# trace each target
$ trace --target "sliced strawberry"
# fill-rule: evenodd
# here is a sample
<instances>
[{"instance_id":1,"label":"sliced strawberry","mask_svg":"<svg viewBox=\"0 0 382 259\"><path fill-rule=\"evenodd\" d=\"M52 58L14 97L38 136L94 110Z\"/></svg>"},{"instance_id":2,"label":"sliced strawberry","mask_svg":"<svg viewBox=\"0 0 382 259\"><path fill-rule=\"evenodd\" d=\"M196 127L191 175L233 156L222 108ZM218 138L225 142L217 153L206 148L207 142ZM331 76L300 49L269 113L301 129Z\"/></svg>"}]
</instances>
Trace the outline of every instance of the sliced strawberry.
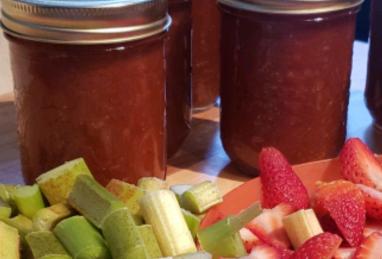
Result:
<instances>
[{"instance_id":1,"label":"sliced strawberry","mask_svg":"<svg viewBox=\"0 0 382 259\"><path fill-rule=\"evenodd\" d=\"M292 258L295 259L331 259L334 255L342 242L341 238L337 235L326 232L314 237L308 240L293 254Z\"/></svg>"},{"instance_id":2,"label":"sliced strawberry","mask_svg":"<svg viewBox=\"0 0 382 259\"><path fill-rule=\"evenodd\" d=\"M281 203L287 203L293 206L295 210L304 209L309 207L309 198L307 190L299 178L295 173L287 160L280 151L271 147L269 148L265 148L261 151L259 159L260 175L262 186L262 204L264 208L272 208Z\"/></svg>"},{"instance_id":3,"label":"sliced strawberry","mask_svg":"<svg viewBox=\"0 0 382 259\"><path fill-rule=\"evenodd\" d=\"M357 247L362 242L366 219L366 215L365 204L362 192L358 188L356 185L348 181L343 180L340 180L328 183L318 183L318 188L313 199L313 208L317 214L318 217L324 217L328 215L332 218L341 234L352 247Z\"/></svg>"},{"instance_id":4,"label":"sliced strawberry","mask_svg":"<svg viewBox=\"0 0 382 259\"><path fill-rule=\"evenodd\" d=\"M254 247L249 255L241 258L242 259L290 259L293 253L288 250L282 251L279 250L269 245L263 244L264 245L259 245Z\"/></svg>"},{"instance_id":5,"label":"sliced strawberry","mask_svg":"<svg viewBox=\"0 0 382 259\"><path fill-rule=\"evenodd\" d=\"M277 250L277 249L271 246L267 245L261 245L254 247L249 255L245 257L242 257L242 259L281 259L280 253Z\"/></svg>"},{"instance_id":6,"label":"sliced strawberry","mask_svg":"<svg viewBox=\"0 0 382 259\"><path fill-rule=\"evenodd\" d=\"M253 233L261 240L267 244L271 245L277 248L286 248L290 247L290 242L283 225L283 218L293 212L293 207L287 204L281 204L272 209L264 209L262 213L248 224L246 227Z\"/></svg>"},{"instance_id":7,"label":"sliced strawberry","mask_svg":"<svg viewBox=\"0 0 382 259\"><path fill-rule=\"evenodd\" d=\"M369 237L365 239L357 250L355 254L354 259L381 259L382 257L382 234L378 233L374 233L369 236Z\"/></svg>"},{"instance_id":8,"label":"sliced strawberry","mask_svg":"<svg viewBox=\"0 0 382 259\"><path fill-rule=\"evenodd\" d=\"M278 251L280 255L280 259L291 259L294 253L292 250L286 249L278 249Z\"/></svg>"},{"instance_id":9,"label":"sliced strawberry","mask_svg":"<svg viewBox=\"0 0 382 259\"><path fill-rule=\"evenodd\" d=\"M366 185L358 184L357 186L362 192L364 196L367 215L371 218L379 220L382 220L382 192L378 191L377 190L367 186Z\"/></svg>"},{"instance_id":10,"label":"sliced strawberry","mask_svg":"<svg viewBox=\"0 0 382 259\"><path fill-rule=\"evenodd\" d=\"M369 220L368 219L363 235L364 233L364 238L366 238L375 232L378 232L382 234L382 223L381 221Z\"/></svg>"},{"instance_id":11,"label":"sliced strawberry","mask_svg":"<svg viewBox=\"0 0 382 259\"><path fill-rule=\"evenodd\" d=\"M339 248L336 252L333 258L334 259L352 259L356 251L356 248Z\"/></svg>"},{"instance_id":12,"label":"sliced strawberry","mask_svg":"<svg viewBox=\"0 0 382 259\"><path fill-rule=\"evenodd\" d=\"M248 229L246 228L242 228L240 231L240 235L245 247L248 253L249 252L254 248L254 247L263 243L255 234Z\"/></svg>"},{"instance_id":13,"label":"sliced strawberry","mask_svg":"<svg viewBox=\"0 0 382 259\"><path fill-rule=\"evenodd\" d=\"M382 191L382 166L376 158L374 154L361 140L357 138L353 138L348 140L340 154L340 158L342 170L341 171L344 178L355 183L359 184L363 184L367 186L375 188L380 191Z\"/></svg>"}]
</instances>

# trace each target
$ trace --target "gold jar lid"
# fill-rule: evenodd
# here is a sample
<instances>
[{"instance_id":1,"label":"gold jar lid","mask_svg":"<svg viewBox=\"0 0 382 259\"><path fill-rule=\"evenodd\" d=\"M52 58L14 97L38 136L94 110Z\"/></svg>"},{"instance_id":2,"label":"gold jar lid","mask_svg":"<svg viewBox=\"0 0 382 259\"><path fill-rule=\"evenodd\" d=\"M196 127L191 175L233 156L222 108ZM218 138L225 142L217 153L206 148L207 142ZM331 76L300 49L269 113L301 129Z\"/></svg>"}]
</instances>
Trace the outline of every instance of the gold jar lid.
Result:
<instances>
[{"instance_id":1,"label":"gold jar lid","mask_svg":"<svg viewBox=\"0 0 382 259\"><path fill-rule=\"evenodd\" d=\"M232 7L238 9L257 12L263 13L286 14L298 14L296 15L304 14L325 13L332 12L349 9L360 6L364 0L217 0L220 4Z\"/></svg>"},{"instance_id":2,"label":"gold jar lid","mask_svg":"<svg viewBox=\"0 0 382 259\"><path fill-rule=\"evenodd\" d=\"M5 32L16 37L43 42L66 44L98 44L124 42L137 40L149 37L167 31L171 24L171 19L168 13L168 4L167 0L2 0L2 25Z\"/></svg>"}]
</instances>

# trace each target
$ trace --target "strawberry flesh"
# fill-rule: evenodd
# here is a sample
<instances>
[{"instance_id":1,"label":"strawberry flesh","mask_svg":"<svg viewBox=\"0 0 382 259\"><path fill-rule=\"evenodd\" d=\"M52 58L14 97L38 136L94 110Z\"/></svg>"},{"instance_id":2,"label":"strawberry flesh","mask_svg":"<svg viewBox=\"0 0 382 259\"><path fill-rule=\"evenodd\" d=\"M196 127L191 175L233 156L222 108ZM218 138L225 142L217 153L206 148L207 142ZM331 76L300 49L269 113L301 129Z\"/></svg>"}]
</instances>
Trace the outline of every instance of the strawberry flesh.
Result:
<instances>
[{"instance_id":1,"label":"strawberry flesh","mask_svg":"<svg viewBox=\"0 0 382 259\"><path fill-rule=\"evenodd\" d=\"M364 196L366 209L367 213L368 216L373 219L382 220L382 192L376 190L370 187L360 184L356 185L362 192Z\"/></svg>"},{"instance_id":2,"label":"strawberry flesh","mask_svg":"<svg viewBox=\"0 0 382 259\"><path fill-rule=\"evenodd\" d=\"M309 198L307 190L299 178L295 173L287 160L280 151L274 148L270 147L262 150L259 157L260 178L262 185L262 204L263 208L272 208L282 203L286 203L292 205L296 210L309 208Z\"/></svg>"},{"instance_id":3,"label":"strawberry flesh","mask_svg":"<svg viewBox=\"0 0 382 259\"><path fill-rule=\"evenodd\" d=\"M245 226L255 235L266 244L271 245L277 248L282 248L284 249L290 247L290 242L286 232L283 225L283 218L293 212L293 207L288 204L281 204L271 209L264 209L263 212L249 223Z\"/></svg>"},{"instance_id":4,"label":"strawberry flesh","mask_svg":"<svg viewBox=\"0 0 382 259\"><path fill-rule=\"evenodd\" d=\"M356 251L356 248L339 248L336 252L333 258L334 259L351 259L353 258Z\"/></svg>"},{"instance_id":5,"label":"strawberry flesh","mask_svg":"<svg viewBox=\"0 0 382 259\"><path fill-rule=\"evenodd\" d=\"M382 257L382 234L380 233L375 232L365 239L357 250L355 254L354 259L381 259Z\"/></svg>"},{"instance_id":6,"label":"strawberry flesh","mask_svg":"<svg viewBox=\"0 0 382 259\"><path fill-rule=\"evenodd\" d=\"M364 236L364 238L366 238L375 232L378 232L382 234L382 222L378 220L368 220L363 234Z\"/></svg>"},{"instance_id":7,"label":"strawberry flesh","mask_svg":"<svg viewBox=\"0 0 382 259\"><path fill-rule=\"evenodd\" d=\"M250 252L254 247L259 245L263 243L259 238L248 229L246 228L242 228L240 231L240 236L242 240L247 251L248 252Z\"/></svg>"},{"instance_id":8,"label":"strawberry flesh","mask_svg":"<svg viewBox=\"0 0 382 259\"><path fill-rule=\"evenodd\" d=\"M364 197L362 193L355 184L344 180L340 180L329 183L319 183L313 201L313 208L319 218L321 218L329 215L333 220L342 235L352 248L359 246L363 238L363 233L366 222L366 213Z\"/></svg>"},{"instance_id":9,"label":"strawberry flesh","mask_svg":"<svg viewBox=\"0 0 382 259\"><path fill-rule=\"evenodd\" d=\"M251 251L249 255L241 258L242 259L290 259L292 254L292 252L287 252L278 250L278 249L271 246L269 245L264 244L256 246L251 250Z\"/></svg>"},{"instance_id":10,"label":"strawberry flesh","mask_svg":"<svg viewBox=\"0 0 382 259\"><path fill-rule=\"evenodd\" d=\"M376 158L373 152L369 149L367 145L363 143L360 139L356 138L352 138L347 141L340 154L341 172L344 178L354 183L358 184L362 184L376 189L382 192L382 166Z\"/></svg>"},{"instance_id":11,"label":"strawberry flesh","mask_svg":"<svg viewBox=\"0 0 382 259\"><path fill-rule=\"evenodd\" d=\"M334 256L342 241L340 237L337 235L326 232L314 237L308 240L293 254L292 258L295 259L330 259Z\"/></svg>"},{"instance_id":12,"label":"strawberry flesh","mask_svg":"<svg viewBox=\"0 0 382 259\"><path fill-rule=\"evenodd\" d=\"M277 250L274 248L268 245L260 245L258 246L253 248L251 252L248 257L244 257L247 259L268 259L279 258L280 256Z\"/></svg>"}]
</instances>

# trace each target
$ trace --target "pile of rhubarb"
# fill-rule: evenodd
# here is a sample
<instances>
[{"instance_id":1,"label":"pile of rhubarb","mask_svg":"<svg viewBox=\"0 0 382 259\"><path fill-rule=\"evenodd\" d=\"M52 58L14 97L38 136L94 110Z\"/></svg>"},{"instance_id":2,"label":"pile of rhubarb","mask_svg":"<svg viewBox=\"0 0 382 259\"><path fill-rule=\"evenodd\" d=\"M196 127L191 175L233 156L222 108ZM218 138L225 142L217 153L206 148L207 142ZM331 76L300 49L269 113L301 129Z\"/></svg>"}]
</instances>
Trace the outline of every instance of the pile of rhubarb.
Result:
<instances>
[{"instance_id":1,"label":"pile of rhubarb","mask_svg":"<svg viewBox=\"0 0 382 259\"><path fill-rule=\"evenodd\" d=\"M96 182L83 159L76 159L41 175L33 186L20 186L0 185L0 259L32 258L37 259L147 259L155 258L194 259L230 258L253 259L359 259L382 259L382 166L367 146L358 139L350 139L345 145L339 156L342 178L331 182L317 182L311 195L281 152L274 148L264 148L260 154L259 163L262 196L260 200L234 215L217 217L215 221L206 225L200 224L205 214L218 211L214 207L224 202L216 183L207 181L194 185L181 185L167 186L166 182L155 178L143 178L135 185L113 179L105 188ZM249 191L246 195L254 195Z\"/></svg>"},{"instance_id":2,"label":"pile of rhubarb","mask_svg":"<svg viewBox=\"0 0 382 259\"><path fill-rule=\"evenodd\" d=\"M168 187L165 181L155 178L141 178L136 186L119 180L113 180L104 188L94 178L83 159L76 159L41 175L33 186L22 186L0 185L0 259L17 259L21 258L46 259L143 259L161 258L173 259L211 259L212 255L197 249L196 237L203 213L215 205L222 202L222 197L215 183L208 181L195 185L176 185Z\"/></svg>"}]
</instances>

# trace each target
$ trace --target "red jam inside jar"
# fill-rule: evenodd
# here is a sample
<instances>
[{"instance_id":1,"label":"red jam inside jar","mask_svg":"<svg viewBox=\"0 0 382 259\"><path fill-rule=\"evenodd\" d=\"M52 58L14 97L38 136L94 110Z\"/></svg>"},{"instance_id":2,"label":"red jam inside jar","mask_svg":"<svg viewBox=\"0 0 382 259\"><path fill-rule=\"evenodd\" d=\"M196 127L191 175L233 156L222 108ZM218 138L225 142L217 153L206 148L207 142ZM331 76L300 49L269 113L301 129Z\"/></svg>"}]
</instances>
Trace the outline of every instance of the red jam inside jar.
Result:
<instances>
[{"instance_id":1,"label":"red jam inside jar","mask_svg":"<svg viewBox=\"0 0 382 259\"><path fill-rule=\"evenodd\" d=\"M220 80L220 50L219 46L220 30L220 14L215 0L192 0L192 23L193 27L192 50L192 96L193 110L197 111L204 110L213 106L214 105L219 94Z\"/></svg>"},{"instance_id":2,"label":"red jam inside jar","mask_svg":"<svg viewBox=\"0 0 382 259\"><path fill-rule=\"evenodd\" d=\"M166 98L167 102L167 149L168 157L172 157L179 149L189 133L191 125L191 37L191 29L192 25L191 12L191 0L169 0L169 13L172 19L172 24L166 42L167 78Z\"/></svg>"},{"instance_id":3,"label":"red jam inside jar","mask_svg":"<svg viewBox=\"0 0 382 259\"><path fill-rule=\"evenodd\" d=\"M368 108L374 118L375 124L378 128L382 129L382 0L374 0L372 1L371 16L371 24L370 45L369 56L368 73L366 91L366 99Z\"/></svg>"},{"instance_id":4,"label":"red jam inside jar","mask_svg":"<svg viewBox=\"0 0 382 259\"><path fill-rule=\"evenodd\" d=\"M48 32L34 31L27 26L25 30L12 27L11 23L4 22L5 31L9 42L15 89L19 139L23 172L26 182L31 183L42 173L72 159L83 157L97 180L104 185L114 178L134 183L140 178L146 176L165 177L165 84L166 78L164 48L165 33L170 23L165 2L156 1L156 3L145 3L140 10L150 13L153 23L157 24L156 14L164 19L162 26L143 31L130 31L124 29L138 24L130 25L130 15L123 22L124 30L115 29L111 36L110 30L103 30L105 24L103 19L112 17L119 11L100 6L96 6L90 11L87 6L67 10L61 6L56 7L64 9L62 19L79 19L75 26L85 26L87 18L97 21L94 26L102 25L100 29L93 27L91 31L81 28L78 35L71 33L72 27L55 31L61 25L58 18L54 24L51 20L55 13L37 20L21 21L25 24L43 21L45 25L53 24ZM137 7L126 5L119 14L133 15L132 23L135 23L140 15L129 9ZM50 9L38 6L36 15L49 13ZM85 14L96 9L94 16L78 17L77 15ZM116 19L121 22L121 16L117 15ZM93 35L93 30L97 31L97 35ZM13 11L6 8L4 12ZM98 17L97 13L106 15ZM80 23L79 18L85 19Z\"/></svg>"},{"instance_id":5,"label":"red jam inside jar","mask_svg":"<svg viewBox=\"0 0 382 259\"><path fill-rule=\"evenodd\" d=\"M271 1L281 3L281 7L270 7L267 11L256 5L257 0L253 0L254 5L241 5L243 1L220 0L222 13L221 64L222 71L221 90L221 136L224 148L232 160L243 172L257 175L258 155L263 147L273 146L281 150L293 164L333 157L337 155L345 139L348 100L356 14L358 10L359 1L348 8L316 13L305 7L292 13L290 10L278 9L285 5L289 6L287 1Z\"/></svg>"}]
</instances>

